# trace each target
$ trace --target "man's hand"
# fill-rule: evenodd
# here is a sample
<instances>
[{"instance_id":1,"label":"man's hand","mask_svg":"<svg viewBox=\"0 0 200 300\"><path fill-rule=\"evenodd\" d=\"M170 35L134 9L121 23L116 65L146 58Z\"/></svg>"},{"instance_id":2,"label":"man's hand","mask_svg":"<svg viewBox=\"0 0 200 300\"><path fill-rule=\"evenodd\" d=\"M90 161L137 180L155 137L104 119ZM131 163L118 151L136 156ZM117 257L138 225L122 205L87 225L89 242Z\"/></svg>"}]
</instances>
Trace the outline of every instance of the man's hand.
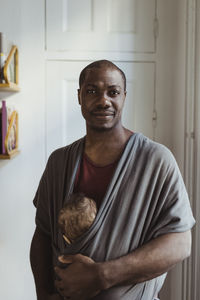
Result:
<instances>
[{"instance_id":1,"label":"man's hand","mask_svg":"<svg viewBox=\"0 0 200 300\"><path fill-rule=\"evenodd\" d=\"M83 300L88 299L93 297L99 293L101 289L101 283L98 266L98 263L96 263L90 258L79 254L75 255L67 255L59 257L59 261L65 264L70 264L68 267L63 269L55 266L55 271L60 279L55 281L55 285L58 290L62 296L66 299L77 300Z\"/></svg>"}]
</instances>

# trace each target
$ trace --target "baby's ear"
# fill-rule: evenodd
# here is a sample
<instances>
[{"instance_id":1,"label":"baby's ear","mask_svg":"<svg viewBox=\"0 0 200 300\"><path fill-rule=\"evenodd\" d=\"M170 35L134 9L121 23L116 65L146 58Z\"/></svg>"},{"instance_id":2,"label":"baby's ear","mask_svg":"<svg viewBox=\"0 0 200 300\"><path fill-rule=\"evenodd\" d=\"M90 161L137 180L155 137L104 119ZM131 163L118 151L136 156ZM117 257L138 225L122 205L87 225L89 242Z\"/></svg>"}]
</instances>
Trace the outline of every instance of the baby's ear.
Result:
<instances>
[{"instance_id":1,"label":"baby's ear","mask_svg":"<svg viewBox=\"0 0 200 300\"><path fill-rule=\"evenodd\" d=\"M95 213L92 213L91 216L94 220L96 216Z\"/></svg>"}]
</instances>

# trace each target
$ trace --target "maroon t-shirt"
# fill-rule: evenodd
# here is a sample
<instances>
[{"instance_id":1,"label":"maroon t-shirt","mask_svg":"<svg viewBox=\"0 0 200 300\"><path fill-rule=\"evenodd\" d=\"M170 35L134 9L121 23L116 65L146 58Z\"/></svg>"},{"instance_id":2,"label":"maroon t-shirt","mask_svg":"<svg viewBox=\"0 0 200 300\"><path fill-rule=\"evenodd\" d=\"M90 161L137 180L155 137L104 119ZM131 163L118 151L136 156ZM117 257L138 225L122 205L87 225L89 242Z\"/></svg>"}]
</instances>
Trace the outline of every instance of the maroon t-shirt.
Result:
<instances>
[{"instance_id":1,"label":"maroon t-shirt","mask_svg":"<svg viewBox=\"0 0 200 300\"><path fill-rule=\"evenodd\" d=\"M118 160L108 165L104 166L103 167L95 164L90 160L86 154L84 154L83 157L80 167L77 173L75 182L74 191L76 193L78 192L83 193L87 196L95 200L97 204L98 209L104 196L118 162Z\"/></svg>"}]
</instances>

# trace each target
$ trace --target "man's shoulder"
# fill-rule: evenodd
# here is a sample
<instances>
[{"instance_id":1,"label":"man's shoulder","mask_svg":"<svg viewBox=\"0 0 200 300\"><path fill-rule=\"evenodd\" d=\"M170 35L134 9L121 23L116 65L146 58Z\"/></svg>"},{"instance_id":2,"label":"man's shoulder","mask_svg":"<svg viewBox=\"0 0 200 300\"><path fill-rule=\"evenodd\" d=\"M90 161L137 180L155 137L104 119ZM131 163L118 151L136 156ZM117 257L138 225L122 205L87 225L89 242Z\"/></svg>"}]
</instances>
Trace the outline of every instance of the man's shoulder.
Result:
<instances>
[{"instance_id":1,"label":"man's shoulder","mask_svg":"<svg viewBox=\"0 0 200 300\"><path fill-rule=\"evenodd\" d=\"M67 159L69 155L74 155L80 151L81 151L82 148L84 143L84 138L80 138L80 139L75 141L67 146L61 147L53 151L50 155L48 159L48 163L56 163L61 162L61 164L63 160Z\"/></svg>"},{"instance_id":2,"label":"man's shoulder","mask_svg":"<svg viewBox=\"0 0 200 300\"><path fill-rule=\"evenodd\" d=\"M147 137L142 134L139 134L138 139L139 139L137 153L143 155L147 157L148 156L150 160L158 160L163 162L164 163L170 163L174 164L175 160L174 156L169 148L163 144L162 144Z\"/></svg>"}]
</instances>

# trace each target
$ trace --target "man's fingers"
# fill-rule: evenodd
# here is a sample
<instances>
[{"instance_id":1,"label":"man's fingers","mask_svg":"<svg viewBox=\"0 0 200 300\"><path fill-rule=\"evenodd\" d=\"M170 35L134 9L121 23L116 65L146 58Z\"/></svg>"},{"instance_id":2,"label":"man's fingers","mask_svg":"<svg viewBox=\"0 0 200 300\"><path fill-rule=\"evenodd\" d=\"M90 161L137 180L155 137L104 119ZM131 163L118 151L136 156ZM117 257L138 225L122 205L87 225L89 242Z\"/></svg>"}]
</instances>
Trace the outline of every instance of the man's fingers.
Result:
<instances>
[{"instance_id":1,"label":"man's fingers","mask_svg":"<svg viewBox=\"0 0 200 300\"><path fill-rule=\"evenodd\" d=\"M84 262L89 259L87 258L89 257L84 256L81 254L77 254L73 255L62 255L58 257L59 261L63 263L67 263L68 264L76 262Z\"/></svg>"}]
</instances>

